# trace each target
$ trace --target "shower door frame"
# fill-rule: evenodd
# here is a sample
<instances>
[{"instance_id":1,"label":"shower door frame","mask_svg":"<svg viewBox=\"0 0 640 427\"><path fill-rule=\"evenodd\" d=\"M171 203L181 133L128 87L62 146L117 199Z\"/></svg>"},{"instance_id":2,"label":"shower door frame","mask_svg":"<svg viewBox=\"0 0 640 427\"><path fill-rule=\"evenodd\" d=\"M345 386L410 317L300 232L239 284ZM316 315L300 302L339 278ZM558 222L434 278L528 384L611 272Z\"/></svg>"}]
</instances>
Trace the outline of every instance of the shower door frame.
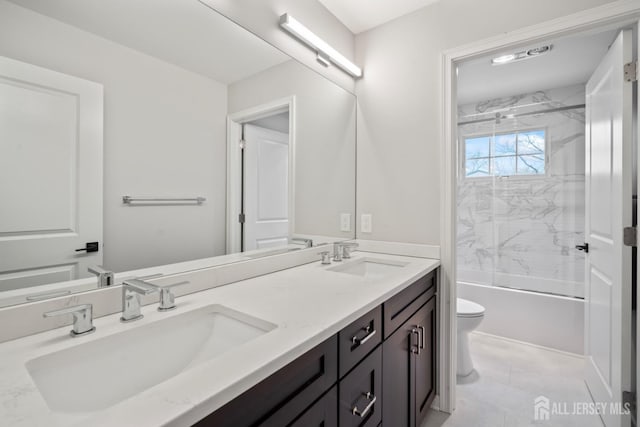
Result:
<instances>
[{"instance_id":1,"label":"shower door frame","mask_svg":"<svg viewBox=\"0 0 640 427\"><path fill-rule=\"evenodd\" d=\"M551 38L563 37L590 31L602 31L637 24L640 19L640 4L635 0L621 0L524 28L505 34L482 40L445 51L441 56L442 88L441 96L442 106L441 139L442 143L441 156L441 182L444 187L440 197L441 215L441 308L440 313L441 335L439 385L439 409L446 412L451 412L455 409L456 387L456 374L455 370L457 353L456 342L457 327L456 308L456 253L457 183L459 160L459 147L457 135L456 64L462 61L492 54L500 50L514 48L545 41Z\"/></svg>"}]
</instances>

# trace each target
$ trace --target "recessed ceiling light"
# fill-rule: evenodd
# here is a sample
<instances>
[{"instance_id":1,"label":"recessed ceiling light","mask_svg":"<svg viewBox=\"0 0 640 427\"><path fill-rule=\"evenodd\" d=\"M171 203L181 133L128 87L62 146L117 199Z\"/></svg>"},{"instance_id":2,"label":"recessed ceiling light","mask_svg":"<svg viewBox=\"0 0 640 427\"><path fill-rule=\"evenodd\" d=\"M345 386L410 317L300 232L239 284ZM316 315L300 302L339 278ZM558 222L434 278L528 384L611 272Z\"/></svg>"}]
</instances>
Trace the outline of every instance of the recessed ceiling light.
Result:
<instances>
[{"instance_id":1,"label":"recessed ceiling light","mask_svg":"<svg viewBox=\"0 0 640 427\"><path fill-rule=\"evenodd\" d=\"M493 58L491 61L493 65L501 65L542 55L543 54L547 53L552 49L552 45L546 45L538 47L505 55Z\"/></svg>"},{"instance_id":2,"label":"recessed ceiling light","mask_svg":"<svg viewBox=\"0 0 640 427\"><path fill-rule=\"evenodd\" d=\"M492 59L492 63L495 64L500 64L507 63L512 61L516 58L516 54L507 54L509 55L505 55L497 57Z\"/></svg>"}]
</instances>

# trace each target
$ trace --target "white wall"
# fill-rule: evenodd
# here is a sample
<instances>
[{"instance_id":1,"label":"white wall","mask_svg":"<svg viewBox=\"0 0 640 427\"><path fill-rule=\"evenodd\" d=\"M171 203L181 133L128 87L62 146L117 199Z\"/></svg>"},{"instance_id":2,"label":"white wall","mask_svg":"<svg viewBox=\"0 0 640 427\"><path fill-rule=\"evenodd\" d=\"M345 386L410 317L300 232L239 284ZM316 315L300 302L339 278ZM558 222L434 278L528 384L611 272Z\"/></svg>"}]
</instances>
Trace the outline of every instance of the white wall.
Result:
<instances>
[{"instance_id":1,"label":"white wall","mask_svg":"<svg viewBox=\"0 0 640 427\"><path fill-rule=\"evenodd\" d=\"M223 254L225 249L225 151L226 87L222 84L4 1L0 1L0 55L104 84L104 265L119 271ZM125 207L120 200L123 195L154 196L204 196L208 201L201 207Z\"/></svg>"},{"instance_id":2,"label":"white wall","mask_svg":"<svg viewBox=\"0 0 640 427\"><path fill-rule=\"evenodd\" d=\"M258 1L250 0L201 0L221 13L321 74L326 76L347 90L354 91L354 81L350 76L333 65L327 68L317 63L315 52L295 38L281 29L279 25L279 17L285 13L289 13L349 59L353 59L355 50L353 33L345 26L317 0L262 0Z\"/></svg>"},{"instance_id":3,"label":"white wall","mask_svg":"<svg viewBox=\"0 0 640 427\"><path fill-rule=\"evenodd\" d=\"M353 228L355 203L356 123L356 101L353 95L295 61L291 60L229 86L228 97L228 109L230 114L271 102L275 100L295 95L295 127L296 131L295 150L295 233L350 238L354 236ZM340 213L352 213L352 232L340 232Z\"/></svg>"},{"instance_id":4,"label":"white wall","mask_svg":"<svg viewBox=\"0 0 640 427\"><path fill-rule=\"evenodd\" d=\"M445 50L593 7L608 3L608 0L567 0L563 1L541 0L446 0L434 4L423 9L356 36L356 62L364 68L364 77L355 84L358 101L358 142L357 213L373 213L373 234L359 234L358 238L439 245L440 241L440 155L441 143L439 136L441 121L441 55Z\"/></svg>"}]
</instances>

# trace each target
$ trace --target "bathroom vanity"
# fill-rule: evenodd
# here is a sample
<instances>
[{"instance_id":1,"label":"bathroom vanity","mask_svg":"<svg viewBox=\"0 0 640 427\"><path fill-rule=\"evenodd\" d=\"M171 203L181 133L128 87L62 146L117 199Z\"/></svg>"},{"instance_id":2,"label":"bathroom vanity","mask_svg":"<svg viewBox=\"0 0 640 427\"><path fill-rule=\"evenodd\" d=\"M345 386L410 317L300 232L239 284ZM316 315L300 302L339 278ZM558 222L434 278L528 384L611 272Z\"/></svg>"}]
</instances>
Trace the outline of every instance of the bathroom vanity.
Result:
<instances>
[{"instance_id":1,"label":"bathroom vanity","mask_svg":"<svg viewBox=\"0 0 640 427\"><path fill-rule=\"evenodd\" d=\"M95 319L96 332L85 337L70 339L67 326L0 344L3 363L0 367L0 424L13 426L130 425L155 427L161 425L174 426L311 425L322 422L328 426L418 425L436 394L437 306L438 260L358 252L351 259L325 266L318 261L176 298L177 310L158 313L155 303L142 308L143 319L127 324L119 322L119 313ZM222 275L215 268L173 276L175 280L199 280ZM250 262L234 265L236 269L250 268Z\"/></svg>"},{"instance_id":2,"label":"bathroom vanity","mask_svg":"<svg viewBox=\"0 0 640 427\"><path fill-rule=\"evenodd\" d=\"M226 427L259 425L264 426L377 426L382 423L389 426L419 426L436 393L436 359L437 352L436 307L437 271L432 271L414 282L408 287L347 326L331 337L196 424L199 427L209 426Z\"/></svg>"}]
</instances>

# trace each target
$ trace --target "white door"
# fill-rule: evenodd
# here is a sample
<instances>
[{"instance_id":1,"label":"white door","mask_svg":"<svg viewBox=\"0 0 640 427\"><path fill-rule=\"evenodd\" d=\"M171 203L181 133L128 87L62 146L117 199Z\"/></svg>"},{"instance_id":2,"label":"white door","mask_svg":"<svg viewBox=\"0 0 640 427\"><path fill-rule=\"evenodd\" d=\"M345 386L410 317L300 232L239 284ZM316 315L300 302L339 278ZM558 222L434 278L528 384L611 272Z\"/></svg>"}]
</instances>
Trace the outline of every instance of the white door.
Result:
<instances>
[{"instance_id":1,"label":"white door","mask_svg":"<svg viewBox=\"0 0 640 427\"><path fill-rule=\"evenodd\" d=\"M245 124L244 133L245 146L244 151L244 210L245 214L244 235L244 251L284 245L288 243L289 229L289 139L287 134L248 124Z\"/></svg>"},{"instance_id":2,"label":"white door","mask_svg":"<svg viewBox=\"0 0 640 427\"><path fill-rule=\"evenodd\" d=\"M615 412L621 413L622 392L630 390L631 384L631 248L623 245L623 228L632 225L632 203L633 83L624 81L623 65L632 61L632 31L622 31L586 85L586 237L589 247L586 262L585 354L587 358L586 382L595 401L608 404L602 417L607 427L630 426L630 417Z\"/></svg>"},{"instance_id":3,"label":"white door","mask_svg":"<svg viewBox=\"0 0 640 427\"><path fill-rule=\"evenodd\" d=\"M87 276L87 266L102 264L102 190L103 92L102 85L0 56L0 291L78 278ZM76 250L85 247L87 242L99 242L99 252L88 253Z\"/></svg>"}]
</instances>

